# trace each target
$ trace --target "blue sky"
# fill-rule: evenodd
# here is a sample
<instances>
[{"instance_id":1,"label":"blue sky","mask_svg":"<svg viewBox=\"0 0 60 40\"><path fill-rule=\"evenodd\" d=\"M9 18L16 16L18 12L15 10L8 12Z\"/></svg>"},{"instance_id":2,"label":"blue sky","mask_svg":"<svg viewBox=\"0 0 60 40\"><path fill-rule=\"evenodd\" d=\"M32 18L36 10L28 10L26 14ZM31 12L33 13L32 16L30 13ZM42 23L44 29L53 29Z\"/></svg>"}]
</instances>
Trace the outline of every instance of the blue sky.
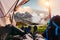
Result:
<instances>
[{"instance_id":1,"label":"blue sky","mask_svg":"<svg viewBox=\"0 0 60 40\"><path fill-rule=\"evenodd\" d=\"M40 10L44 10L44 8L38 5L37 0L31 0L24 5L22 6L28 6L32 8L33 9Z\"/></svg>"},{"instance_id":2,"label":"blue sky","mask_svg":"<svg viewBox=\"0 0 60 40\"><path fill-rule=\"evenodd\" d=\"M60 5L60 0L49 0L51 5L50 4L51 8L51 14L54 15L60 15L60 7L59 3ZM32 9L41 10L47 10L41 6L38 5L37 0L30 0L29 2L22 6L28 6L32 8Z\"/></svg>"}]
</instances>

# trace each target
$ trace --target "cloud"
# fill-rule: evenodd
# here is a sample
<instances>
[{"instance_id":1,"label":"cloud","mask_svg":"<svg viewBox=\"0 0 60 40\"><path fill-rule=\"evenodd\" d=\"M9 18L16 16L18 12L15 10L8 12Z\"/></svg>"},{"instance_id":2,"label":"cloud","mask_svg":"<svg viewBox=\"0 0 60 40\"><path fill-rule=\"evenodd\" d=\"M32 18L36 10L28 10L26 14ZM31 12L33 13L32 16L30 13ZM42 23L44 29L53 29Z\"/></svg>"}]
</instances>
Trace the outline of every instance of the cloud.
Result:
<instances>
[{"instance_id":1,"label":"cloud","mask_svg":"<svg viewBox=\"0 0 60 40\"><path fill-rule=\"evenodd\" d=\"M27 12L32 13L33 11L29 6L26 6L22 7L18 7L20 8L16 11L22 13L23 13Z\"/></svg>"},{"instance_id":2,"label":"cloud","mask_svg":"<svg viewBox=\"0 0 60 40\"><path fill-rule=\"evenodd\" d=\"M26 6L24 7L23 7L25 11L30 12L28 13L32 13L34 11L30 8L32 7Z\"/></svg>"}]
</instances>

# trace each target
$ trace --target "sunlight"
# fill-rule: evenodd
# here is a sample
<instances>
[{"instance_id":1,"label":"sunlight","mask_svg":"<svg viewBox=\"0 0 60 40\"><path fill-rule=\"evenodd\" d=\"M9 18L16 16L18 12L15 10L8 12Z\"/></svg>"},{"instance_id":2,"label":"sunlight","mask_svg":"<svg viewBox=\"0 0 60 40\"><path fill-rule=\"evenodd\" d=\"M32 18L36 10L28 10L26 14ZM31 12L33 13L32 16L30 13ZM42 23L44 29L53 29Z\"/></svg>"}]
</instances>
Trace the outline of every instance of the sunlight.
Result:
<instances>
[{"instance_id":1,"label":"sunlight","mask_svg":"<svg viewBox=\"0 0 60 40\"><path fill-rule=\"evenodd\" d=\"M49 0L38 0L38 3L40 6L47 7L50 5Z\"/></svg>"},{"instance_id":2,"label":"sunlight","mask_svg":"<svg viewBox=\"0 0 60 40\"><path fill-rule=\"evenodd\" d=\"M49 6L50 5L48 1L46 1L45 4L47 6Z\"/></svg>"}]
</instances>

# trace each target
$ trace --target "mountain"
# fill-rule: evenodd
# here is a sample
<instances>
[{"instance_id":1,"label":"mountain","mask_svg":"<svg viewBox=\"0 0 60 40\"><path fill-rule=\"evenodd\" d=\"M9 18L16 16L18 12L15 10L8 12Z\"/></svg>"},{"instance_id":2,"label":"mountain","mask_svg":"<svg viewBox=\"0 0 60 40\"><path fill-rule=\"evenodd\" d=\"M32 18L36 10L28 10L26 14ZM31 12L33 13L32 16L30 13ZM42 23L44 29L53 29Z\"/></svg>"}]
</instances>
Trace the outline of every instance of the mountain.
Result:
<instances>
[{"instance_id":1,"label":"mountain","mask_svg":"<svg viewBox=\"0 0 60 40\"><path fill-rule=\"evenodd\" d=\"M20 8L19 11L18 10L15 17L17 21L18 19L20 22L26 23L30 22L31 23L35 23L43 25L47 23L48 19L44 19L48 16L46 11L43 11L35 10L29 7L23 7L25 8ZM18 18L16 18L17 15ZM21 12L20 13L20 11L21 11ZM18 17L18 15L19 15L19 16ZM25 21L26 22L24 22L24 21Z\"/></svg>"}]
</instances>

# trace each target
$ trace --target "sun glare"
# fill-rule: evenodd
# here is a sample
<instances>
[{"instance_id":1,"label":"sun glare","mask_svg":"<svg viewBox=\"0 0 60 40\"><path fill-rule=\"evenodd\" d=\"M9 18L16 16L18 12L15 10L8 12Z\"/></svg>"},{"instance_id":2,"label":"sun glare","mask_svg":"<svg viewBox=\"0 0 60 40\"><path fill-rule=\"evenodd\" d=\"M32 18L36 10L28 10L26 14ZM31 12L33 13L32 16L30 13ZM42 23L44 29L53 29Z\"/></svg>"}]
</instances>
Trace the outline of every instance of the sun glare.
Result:
<instances>
[{"instance_id":1,"label":"sun glare","mask_svg":"<svg viewBox=\"0 0 60 40\"><path fill-rule=\"evenodd\" d=\"M46 7L50 6L49 0L38 0L38 4L41 6Z\"/></svg>"},{"instance_id":2,"label":"sun glare","mask_svg":"<svg viewBox=\"0 0 60 40\"><path fill-rule=\"evenodd\" d=\"M45 4L47 6L49 6L50 5L48 1L46 1Z\"/></svg>"}]
</instances>

